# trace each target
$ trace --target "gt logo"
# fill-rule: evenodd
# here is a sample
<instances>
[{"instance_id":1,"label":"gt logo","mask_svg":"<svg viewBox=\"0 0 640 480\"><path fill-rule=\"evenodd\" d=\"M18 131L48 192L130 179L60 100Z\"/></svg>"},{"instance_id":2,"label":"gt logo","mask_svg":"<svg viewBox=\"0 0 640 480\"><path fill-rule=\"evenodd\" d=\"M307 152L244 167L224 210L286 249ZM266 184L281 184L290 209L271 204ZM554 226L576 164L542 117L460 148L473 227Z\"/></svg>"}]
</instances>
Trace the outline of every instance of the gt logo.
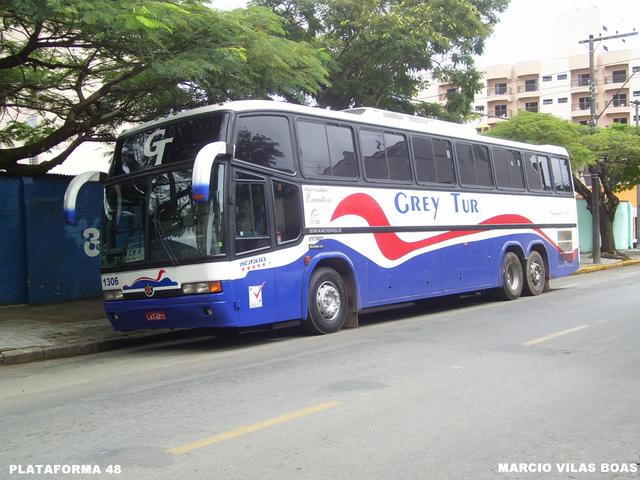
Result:
<instances>
[{"instance_id":1,"label":"gt logo","mask_svg":"<svg viewBox=\"0 0 640 480\"><path fill-rule=\"evenodd\" d=\"M165 133L165 129L158 129L146 138L144 145L144 156L150 157L157 156L154 166L160 165L162 163L162 159L166 145L167 143L171 143L173 141L173 137L168 138L160 140L154 141L155 138L159 137L163 137Z\"/></svg>"}]
</instances>

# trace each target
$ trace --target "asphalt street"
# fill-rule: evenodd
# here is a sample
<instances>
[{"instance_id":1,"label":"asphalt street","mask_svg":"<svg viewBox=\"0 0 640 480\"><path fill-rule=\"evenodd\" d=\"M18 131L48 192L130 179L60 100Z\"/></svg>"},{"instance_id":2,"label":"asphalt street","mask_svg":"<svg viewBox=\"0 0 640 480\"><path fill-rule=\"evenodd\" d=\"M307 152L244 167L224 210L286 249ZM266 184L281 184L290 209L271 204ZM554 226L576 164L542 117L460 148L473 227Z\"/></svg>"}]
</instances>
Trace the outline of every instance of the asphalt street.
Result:
<instances>
[{"instance_id":1,"label":"asphalt street","mask_svg":"<svg viewBox=\"0 0 640 480\"><path fill-rule=\"evenodd\" d=\"M360 328L320 337L306 336L299 328L245 334L233 341L210 338L174 342L81 357L0 368L0 478L239 479L379 479L640 478L640 474L601 472L600 464L633 465L640 460L640 346L638 341L640 265L555 280L549 293L512 302L496 302L481 296L406 305L362 315ZM97 465L101 472L90 475L22 475L16 470L41 465ZM501 473L500 464L550 465L551 472ZM559 471L592 464L597 465L598 472Z\"/></svg>"}]
</instances>

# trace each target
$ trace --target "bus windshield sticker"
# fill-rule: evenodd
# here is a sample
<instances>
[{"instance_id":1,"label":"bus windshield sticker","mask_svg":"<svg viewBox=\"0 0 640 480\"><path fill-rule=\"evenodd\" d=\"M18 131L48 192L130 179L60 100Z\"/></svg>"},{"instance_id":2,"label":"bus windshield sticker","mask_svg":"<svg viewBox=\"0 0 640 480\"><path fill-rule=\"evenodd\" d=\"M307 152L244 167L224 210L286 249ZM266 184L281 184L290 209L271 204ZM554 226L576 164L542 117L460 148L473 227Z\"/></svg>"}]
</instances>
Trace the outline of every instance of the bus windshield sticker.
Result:
<instances>
[{"instance_id":1,"label":"bus windshield sticker","mask_svg":"<svg viewBox=\"0 0 640 480\"><path fill-rule=\"evenodd\" d=\"M130 263L144 260L145 257L144 242L139 240L131 241L127 246L126 257L126 263Z\"/></svg>"}]
</instances>

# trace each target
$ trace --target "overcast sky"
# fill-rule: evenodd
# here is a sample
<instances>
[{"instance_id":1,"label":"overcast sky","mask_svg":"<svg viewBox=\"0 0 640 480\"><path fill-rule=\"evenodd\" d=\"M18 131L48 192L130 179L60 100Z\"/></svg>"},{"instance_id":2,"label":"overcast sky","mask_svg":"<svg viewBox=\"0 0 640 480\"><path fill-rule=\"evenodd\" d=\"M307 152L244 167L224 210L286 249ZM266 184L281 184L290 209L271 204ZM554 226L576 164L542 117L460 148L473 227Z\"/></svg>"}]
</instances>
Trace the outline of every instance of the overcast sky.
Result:
<instances>
[{"instance_id":1,"label":"overcast sky","mask_svg":"<svg viewBox=\"0 0 640 480\"><path fill-rule=\"evenodd\" d=\"M625 32L640 31L640 0L512 0L507 10L501 15L500 22L495 28L492 36L487 40L484 55L477 59L477 65L481 67L500 64L508 64L532 60L540 60L577 54L587 53L586 46L577 44L581 40L588 38L589 34L606 36ZM621 39L604 42L609 50L618 50L640 48L640 35L628 38L623 43Z\"/></svg>"}]
</instances>

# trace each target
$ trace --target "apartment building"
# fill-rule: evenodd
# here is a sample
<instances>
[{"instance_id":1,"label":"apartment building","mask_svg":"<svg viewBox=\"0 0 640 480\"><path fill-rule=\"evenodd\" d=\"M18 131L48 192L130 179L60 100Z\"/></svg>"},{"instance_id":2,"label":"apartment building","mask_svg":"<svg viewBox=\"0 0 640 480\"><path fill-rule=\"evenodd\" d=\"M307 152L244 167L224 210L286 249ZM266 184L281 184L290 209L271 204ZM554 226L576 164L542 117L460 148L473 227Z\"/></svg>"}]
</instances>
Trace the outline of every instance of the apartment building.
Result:
<instances>
[{"instance_id":1,"label":"apartment building","mask_svg":"<svg viewBox=\"0 0 640 480\"><path fill-rule=\"evenodd\" d=\"M475 97L473 109L484 117L477 122L476 127L492 126L504 118L509 118L522 110L549 113L577 123L588 124L591 104L590 90L593 81L596 89L596 111L598 126L607 126L617 123L634 123L640 119L636 119L634 101L640 101L640 50L600 51L595 55L595 74L592 80L589 70L588 52L585 48L585 54L555 59L487 67L484 72L485 87ZM429 101L436 99L442 104L446 103L447 95L455 91L455 87L449 84L435 84L419 97Z\"/></svg>"}]
</instances>

